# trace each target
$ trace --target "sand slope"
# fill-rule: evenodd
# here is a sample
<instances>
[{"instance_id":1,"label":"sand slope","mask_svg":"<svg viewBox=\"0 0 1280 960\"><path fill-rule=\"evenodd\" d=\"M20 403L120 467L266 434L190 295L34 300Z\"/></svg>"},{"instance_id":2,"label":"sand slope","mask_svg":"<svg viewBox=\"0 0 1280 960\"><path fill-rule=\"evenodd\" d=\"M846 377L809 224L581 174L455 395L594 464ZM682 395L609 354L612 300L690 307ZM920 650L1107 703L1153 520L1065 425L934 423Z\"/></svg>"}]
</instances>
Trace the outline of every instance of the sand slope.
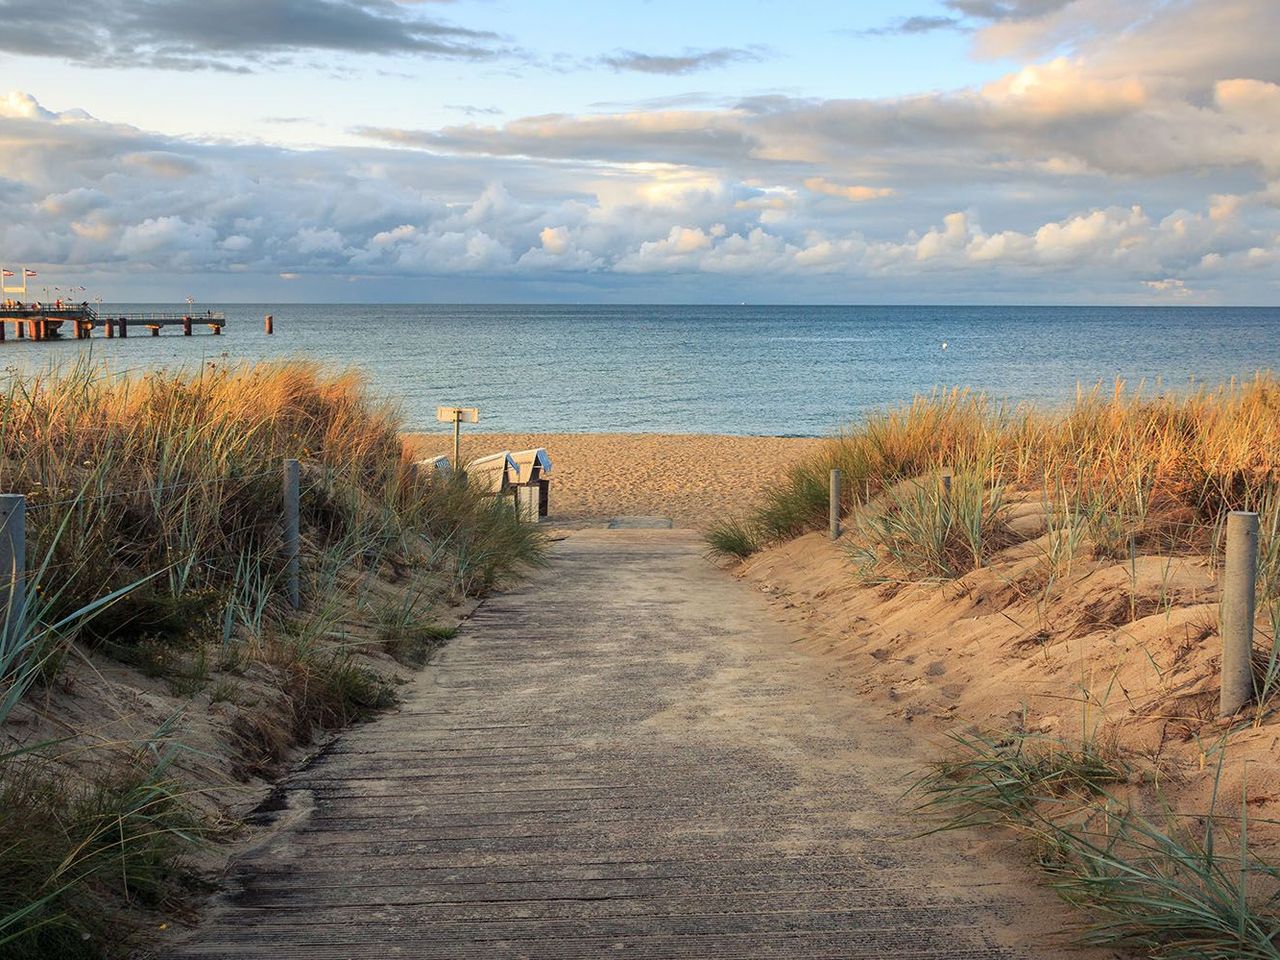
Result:
<instances>
[{"instance_id":1,"label":"sand slope","mask_svg":"<svg viewBox=\"0 0 1280 960\"><path fill-rule=\"evenodd\" d=\"M854 696L877 701L944 749L948 730L1025 729L1070 739L1087 732L1114 746L1135 771L1133 790L1151 811L1167 803L1188 814L1208 811L1219 759L1223 762L1218 813L1238 817L1242 780L1247 765L1251 842L1258 855L1275 856L1280 823L1263 824L1265 818L1280 820L1280 730L1272 717L1257 727L1217 720L1220 652L1216 574L1204 556L1138 556L1133 562L1077 556L1048 589L1047 535L1037 533L1035 496L1030 494L1018 509L1025 539L997 554L988 566L949 583L868 583L860 581L845 540L833 544L824 534L812 534L762 552L737 568L738 574L771 599L777 613L803 630L802 646L829 659L833 678ZM1269 630L1256 644L1269 644Z\"/></svg>"}]
</instances>

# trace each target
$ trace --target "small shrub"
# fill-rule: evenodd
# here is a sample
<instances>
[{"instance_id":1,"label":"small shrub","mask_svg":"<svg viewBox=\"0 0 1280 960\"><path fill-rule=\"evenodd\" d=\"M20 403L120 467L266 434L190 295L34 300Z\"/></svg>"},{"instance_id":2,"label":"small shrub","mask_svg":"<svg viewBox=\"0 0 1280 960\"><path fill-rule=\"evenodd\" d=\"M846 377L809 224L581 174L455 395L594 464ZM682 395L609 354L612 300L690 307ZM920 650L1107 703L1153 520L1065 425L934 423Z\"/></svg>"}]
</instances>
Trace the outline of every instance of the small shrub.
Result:
<instances>
[{"instance_id":1,"label":"small shrub","mask_svg":"<svg viewBox=\"0 0 1280 960\"><path fill-rule=\"evenodd\" d=\"M425 665L439 648L458 634L457 627L421 624L380 631L379 638L382 648L397 661L407 666L419 668Z\"/></svg>"},{"instance_id":2,"label":"small shrub","mask_svg":"<svg viewBox=\"0 0 1280 960\"><path fill-rule=\"evenodd\" d=\"M105 774L99 781L81 786L68 785L63 772L33 757L0 761L0 870L0 953L16 960L58 957L74 960L119 952L136 932L126 910L162 907L191 877L183 858L203 832L198 820L182 798L177 784L167 775L167 757L148 765L140 756Z\"/></svg>"},{"instance_id":3,"label":"small shrub","mask_svg":"<svg viewBox=\"0 0 1280 960\"><path fill-rule=\"evenodd\" d=\"M1010 541L1003 520L1002 490L999 486L988 489L982 471L970 471L953 476L949 494L936 478L911 484L905 488L886 491L881 497L881 510L866 513L857 521L854 538L860 542L859 556L865 558L867 548L878 549L885 559L910 579L953 579L983 566L992 552Z\"/></svg>"},{"instance_id":4,"label":"small shrub","mask_svg":"<svg viewBox=\"0 0 1280 960\"><path fill-rule=\"evenodd\" d=\"M749 523L738 519L729 519L712 528L706 536L710 554L714 557L730 557L744 560L760 549L761 545L759 535Z\"/></svg>"}]
</instances>

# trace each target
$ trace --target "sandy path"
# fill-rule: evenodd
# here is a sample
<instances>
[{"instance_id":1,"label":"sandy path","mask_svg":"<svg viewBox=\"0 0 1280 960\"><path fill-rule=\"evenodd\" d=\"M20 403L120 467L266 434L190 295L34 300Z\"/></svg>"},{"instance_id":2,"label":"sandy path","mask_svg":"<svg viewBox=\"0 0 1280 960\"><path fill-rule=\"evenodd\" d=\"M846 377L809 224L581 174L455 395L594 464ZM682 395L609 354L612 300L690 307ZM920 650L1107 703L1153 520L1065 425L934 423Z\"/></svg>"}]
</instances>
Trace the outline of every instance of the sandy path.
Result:
<instances>
[{"instance_id":1,"label":"sandy path","mask_svg":"<svg viewBox=\"0 0 1280 960\"><path fill-rule=\"evenodd\" d=\"M551 521L563 524L599 520L622 514L672 517L677 526L703 527L721 515L745 512L765 487L780 480L790 466L816 449L822 441L806 438L633 434L464 434L463 460L506 449L548 448L554 467L551 496ZM412 439L423 455L452 453L452 435L417 434Z\"/></svg>"},{"instance_id":2,"label":"sandy path","mask_svg":"<svg viewBox=\"0 0 1280 960\"><path fill-rule=\"evenodd\" d=\"M702 544L692 532L593 529L575 532L555 545L551 566L523 587L488 601L412 687L400 712L349 732L284 785L285 823L271 840L234 864L230 895L216 904L198 938L170 956L246 958L634 958L1053 958L1062 955L1051 943L1065 910L976 835L946 834L919 841L899 795L920 761L910 734L828 684L820 661L794 649L794 635L773 621L761 596L701 559Z\"/></svg>"}]
</instances>

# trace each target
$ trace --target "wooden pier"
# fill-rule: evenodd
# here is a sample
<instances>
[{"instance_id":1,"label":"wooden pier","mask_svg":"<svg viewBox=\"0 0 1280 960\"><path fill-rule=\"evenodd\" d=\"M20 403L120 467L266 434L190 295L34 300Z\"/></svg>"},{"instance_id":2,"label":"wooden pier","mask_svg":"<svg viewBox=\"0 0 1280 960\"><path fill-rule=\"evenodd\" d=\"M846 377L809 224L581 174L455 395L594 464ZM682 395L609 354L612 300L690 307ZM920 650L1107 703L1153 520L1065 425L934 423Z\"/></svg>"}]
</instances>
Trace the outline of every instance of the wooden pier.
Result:
<instances>
[{"instance_id":1,"label":"wooden pier","mask_svg":"<svg viewBox=\"0 0 1280 960\"><path fill-rule=\"evenodd\" d=\"M56 307L23 305L0 307L0 343L8 339L11 324L14 339L31 339L37 341L67 337L89 339L95 330L102 329L106 338L128 338L131 329L147 328L152 336L159 336L163 327L180 327L184 336L191 336L195 327L205 326L215 335L220 335L226 322L224 314L211 311L179 313L123 313L112 311L101 313L88 305Z\"/></svg>"}]
</instances>

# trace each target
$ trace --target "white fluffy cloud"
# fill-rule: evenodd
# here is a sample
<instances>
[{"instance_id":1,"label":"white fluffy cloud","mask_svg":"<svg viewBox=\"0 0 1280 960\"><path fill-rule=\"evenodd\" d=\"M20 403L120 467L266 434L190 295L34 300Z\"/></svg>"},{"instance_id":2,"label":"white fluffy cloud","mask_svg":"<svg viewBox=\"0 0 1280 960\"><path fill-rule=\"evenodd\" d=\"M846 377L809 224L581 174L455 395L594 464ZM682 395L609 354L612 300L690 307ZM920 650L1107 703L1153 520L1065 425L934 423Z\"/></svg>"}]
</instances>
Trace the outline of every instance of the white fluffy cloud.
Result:
<instances>
[{"instance_id":1,"label":"white fluffy cloud","mask_svg":"<svg viewBox=\"0 0 1280 960\"><path fill-rule=\"evenodd\" d=\"M162 136L71 111L55 114L24 93L0 98L0 248L54 275L118 271L370 278L475 277L478 292L491 277L574 284L584 293L619 284L658 290L673 277L704 278L693 290L720 291L726 274L794 296L794 278L808 276L831 297L982 297L994 291L1030 298L1228 298L1274 301L1280 260L1280 60L1271 55L1280 15L1271 0L1182 0L1176 3L1076 0L1035 6L954 4L952 10L986 24L975 40L979 51L1024 57L1026 64L982 88L886 100L747 99L730 108L529 117L498 126L471 124L434 130L366 130L368 149L291 150L265 145L202 142Z\"/></svg>"}]
</instances>

